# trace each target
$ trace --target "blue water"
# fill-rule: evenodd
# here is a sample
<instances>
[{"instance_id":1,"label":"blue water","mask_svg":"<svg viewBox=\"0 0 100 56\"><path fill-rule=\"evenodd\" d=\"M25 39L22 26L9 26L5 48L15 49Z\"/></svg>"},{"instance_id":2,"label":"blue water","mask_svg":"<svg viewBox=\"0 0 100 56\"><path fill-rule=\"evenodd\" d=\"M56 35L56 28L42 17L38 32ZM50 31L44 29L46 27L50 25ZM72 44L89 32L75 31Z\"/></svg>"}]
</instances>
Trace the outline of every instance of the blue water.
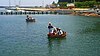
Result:
<instances>
[{"instance_id":1,"label":"blue water","mask_svg":"<svg viewBox=\"0 0 100 56\"><path fill-rule=\"evenodd\" d=\"M63 15L32 15L32 17L36 18L36 22L30 22L28 23L25 21L26 17L25 15L1 15L0 18L0 56L100 56L100 38L100 17L89 17L81 16ZM48 30L47 28L48 22L52 22L53 25L57 27L59 27L63 30L67 32L69 34L63 39L48 39L47 36Z\"/></svg>"}]
</instances>

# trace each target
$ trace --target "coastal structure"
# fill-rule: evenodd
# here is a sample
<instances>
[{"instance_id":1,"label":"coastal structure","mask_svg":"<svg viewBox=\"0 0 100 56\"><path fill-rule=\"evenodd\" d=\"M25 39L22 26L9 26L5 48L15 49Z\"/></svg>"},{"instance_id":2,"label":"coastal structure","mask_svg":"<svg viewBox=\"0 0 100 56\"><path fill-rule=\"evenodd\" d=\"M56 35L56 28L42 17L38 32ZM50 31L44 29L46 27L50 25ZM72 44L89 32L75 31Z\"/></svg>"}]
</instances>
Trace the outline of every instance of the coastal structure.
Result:
<instances>
[{"instance_id":1,"label":"coastal structure","mask_svg":"<svg viewBox=\"0 0 100 56\"><path fill-rule=\"evenodd\" d=\"M34 14L56 14L56 12L52 11L0 11L0 15L21 15Z\"/></svg>"}]
</instances>

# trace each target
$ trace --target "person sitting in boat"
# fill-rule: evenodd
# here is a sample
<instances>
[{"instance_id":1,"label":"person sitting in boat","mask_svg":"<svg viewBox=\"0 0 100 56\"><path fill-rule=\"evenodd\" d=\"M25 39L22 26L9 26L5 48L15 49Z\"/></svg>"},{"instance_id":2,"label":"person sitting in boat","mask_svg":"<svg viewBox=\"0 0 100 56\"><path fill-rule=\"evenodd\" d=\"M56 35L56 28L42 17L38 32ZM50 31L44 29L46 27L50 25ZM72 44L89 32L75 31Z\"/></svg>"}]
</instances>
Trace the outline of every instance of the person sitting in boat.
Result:
<instances>
[{"instance_id":1,"label":"person sitting in boat","mask_svg":"<svg viewBox=\"0 0 100 56\"><path fill-rule=\"evenodd\" d=\"M32 19L32 16L30 16L29 19Z\"/></svg>"},{"instance_id":2,"label":"person sitting in boat","mask_svg":"<svg viewBox=\"0 0 100 56\"><path fill-rule=\"evenodd\" d=\"M60 27L58 30L58 35L62 35L63 33L63 32Z\"/></svg>"},{"instance_id":3,"label":"person sitting in boat","mask_svg":"<svg viewBox=\"0 0 100 56\"><path fill-rule=\"evenodd\" d=\"M49 33L53 33L53 29L52 31L53 27L51 23L50 21L48 25Z\"/></svg>"},{"instance_id":4,"label":"person sitting in boat","mask_svg":"<svg viewBox=\"0 0 100 56\"><path fill-rule=\"evenodd\" d=\"M27 15L27 19L33 19L32 16Z\"/></svg>"},{"instance_id":5,"label":"person sitting in boat","mask_svg":"<svg viewBox=\"0 0 100 56\"><path fill-rule=\"evenodd\" d=\"M29 19L29 15L27 15L27 19Z\"/></svg>"}]
</instances>

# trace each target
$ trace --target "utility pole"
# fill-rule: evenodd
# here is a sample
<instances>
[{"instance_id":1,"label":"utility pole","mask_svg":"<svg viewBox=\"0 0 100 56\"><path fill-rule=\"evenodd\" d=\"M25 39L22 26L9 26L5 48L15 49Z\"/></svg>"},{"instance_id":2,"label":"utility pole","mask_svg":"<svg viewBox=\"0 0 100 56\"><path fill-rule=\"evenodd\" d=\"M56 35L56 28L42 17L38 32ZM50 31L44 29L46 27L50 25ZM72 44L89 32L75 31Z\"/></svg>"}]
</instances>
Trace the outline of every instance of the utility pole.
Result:
<instances>
[{"instance_id":1,"label":"utility pole","mask_svg":"<svg viewBox=\"0 0 100 56\"><path fill-rule=\"evenodd\" d=\"M11 1L9 0L9 8L11 5Z\"/></svg>"},{"instance_id":2,"label":"utility pole","mask_svg":"<svg viewBox=\"0 0 100 56\"><path fill-rule=\"evenodd\" d=\"M42 1L42 5L44 8L44 0Z\"/></svg>"},{"instance_id":3,"label":"utility pole","mask_svg":"<svg viewBox=\"0 0 100 56\"><path fill-rule=\"evenodd\" d=\"M16 7L16 0L14 0L14 4Z\"/></svg>"},{"instance_id":4,"label":"utility pole","mask_svg":"<svg viewBox=\"0 0 100 56\"><path fill-rule=\"evenodd\" d=\"M21 0L19 0L19 7L21 4Z\"/></svg>"}]
</instances>

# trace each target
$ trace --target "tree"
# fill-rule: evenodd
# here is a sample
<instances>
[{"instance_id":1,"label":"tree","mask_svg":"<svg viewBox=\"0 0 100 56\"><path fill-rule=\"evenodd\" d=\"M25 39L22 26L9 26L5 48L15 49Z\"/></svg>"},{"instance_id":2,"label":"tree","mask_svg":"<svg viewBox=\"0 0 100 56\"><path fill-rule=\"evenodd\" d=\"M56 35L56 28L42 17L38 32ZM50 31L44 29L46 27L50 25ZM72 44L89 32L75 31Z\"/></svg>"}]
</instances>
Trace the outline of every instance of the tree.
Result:
<instances>
[{"instance_id":1,"label":"tree","mask_svg":"<svg viewBox=\"0 0 100 56\"><path fill-rule=\"evenodd\" d=\"M54 0L52 4L56 5L57 3L56 4Z\"/></svg>"},{"instance_id":2,"label":"tree","mask_svg":"<svg viewBox=\"0 0 100 56\"><path fill-rule=\"evenodd\" d=\"M75 5L76 7L81 8L93 8L96 3L95 1L87 1L83 2L76 2Z\"/></svg>"},{"instance_id":3,"label":"tree","mask_svg":"<svg viewBox=\"0 0 100 56\"><path fill-rule=\"evenodd\" d=\"M67 8L67 2L60 2L58 3L60 8Z\"/></svg>"},{"instance_id":4,"label":"tree","mask_svg":"<svg viewBox=\"0 0 100 56\"><path fill-rule=\"evenodd\" d=\"M54 1L53 0L52 5L54 5L56 8L58 4Z\"/></svg>"}]
</instances>

